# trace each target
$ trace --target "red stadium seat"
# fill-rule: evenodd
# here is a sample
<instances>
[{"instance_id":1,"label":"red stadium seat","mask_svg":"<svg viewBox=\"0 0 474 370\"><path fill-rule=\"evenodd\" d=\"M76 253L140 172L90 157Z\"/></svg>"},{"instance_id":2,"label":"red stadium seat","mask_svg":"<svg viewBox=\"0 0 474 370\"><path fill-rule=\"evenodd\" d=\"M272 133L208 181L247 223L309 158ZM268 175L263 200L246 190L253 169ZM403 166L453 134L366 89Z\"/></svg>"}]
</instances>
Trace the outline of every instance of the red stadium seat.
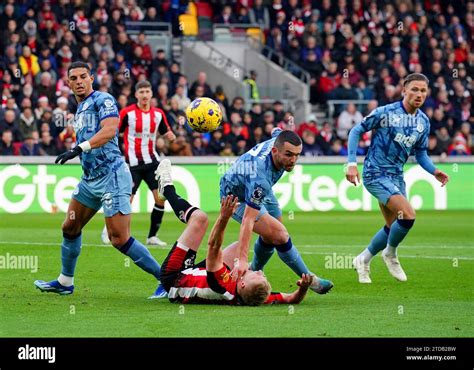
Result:
<instances>
[{"instance_id":1,"label":"red stadium seat","mask_svg":"<svg viewBox=\"0 0 474 370\"><path fill-rule=\"evenodd\" d=\"M213 10L210 4L206 2L198 2L194 5L196 5L197 11L198 16L203 17L213 18Z\"/></svg>"},{"instance_id":2,"label":"red stadium seat","mask_svg":"<svg viewBox=\"0 0 474 370\"><path fill-rule=\"evenodd\" d=\"M21 147L23 144L23 142L14 142L13 145L13 155L20 155L20 151Z\"/></svg>"}]
</instances>

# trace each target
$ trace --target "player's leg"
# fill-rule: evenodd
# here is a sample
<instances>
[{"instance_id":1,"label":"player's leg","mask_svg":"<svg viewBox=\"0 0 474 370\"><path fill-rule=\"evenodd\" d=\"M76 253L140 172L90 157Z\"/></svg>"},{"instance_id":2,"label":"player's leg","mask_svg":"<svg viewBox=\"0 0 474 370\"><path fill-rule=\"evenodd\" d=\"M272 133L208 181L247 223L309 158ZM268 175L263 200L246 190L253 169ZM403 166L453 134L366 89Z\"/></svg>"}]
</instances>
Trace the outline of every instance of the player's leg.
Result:
<instances>
[{"instance_id":1,"label":"player's leg","mask_svg":"<svg viewBox=\"0 0 474 370\"><path fill-rule=\"evenodd\" d=\"M186 200L178 195L172 181L171 172L171 163L168 159L164 159L157 168L157 179L159 186L159 195L163 197L168 201L179 220L188 225L178 239L178 243L191 250L197 251L206 232L208 224L208 218L206 214L198 208L192 205Z\"/></svg>"},{"instance_id":2,"label":"player's leg","mask_svg":"<svg viewBox=\"0 0 474 370\"><path fill-rule=\"evenodd\" d=\"M148 164L143 166L143 179L147 185L150 191L152 191L154 198L154 206L150 216L150 225L149 232L147 238L146 243L150 245L155 245L166 246L166 243L160 240L157 235L161 225L164 213L164 209L165 201L158 196L158 183L156 179L155 174L158 164Z\"/></svg>"},{"instance_id":3,"label":"player's leg","mask_svg":"<svg viewBox=\"0 0 474 370\"><path fill-rule=\"evenodd\" d=\"M34 282L35 286L42 291L57 293L63 295L72 294L74 289L74 275L78 257L80 253L82 245L82 229L94 215L100 207L100 203L95 205L89 202L84 201L87 196L87 191L80 183L77 188L80 191L74 195L69 204L65 220L62 225L63 237L63 241L61 245L61 259L62 265L61 272L57 280L47 282L42 280L38 280ZM80 196L82 201L94 208L91 208L86 206L75 198Z\"/></svg>"},{"instance_id":4,"label":"player's leg","mask_svg":"<svg viewBox=\"0 0 474 370\"><path fill-rule=\"evenodd\" d=\"M162 281L166 290L169 291L177 274L184 269L194 266L197 251L199 248L208 226L208 219L207 214L191 204L186 200L178 195L172 181L171 172L171 164L168 159L164 159L158 167L156 174L159 186L158 191L160 197L164 197L168 201L179 220L187 225L185 229L173 246L162 266Z\"/></svg>"},{"instance_id":5,"label":"player's leg","mask_svg":"<svg viewBox=\"0 0 474 370\"><path fill-rule=\"evenodd\" d=\"M150 226L148 236L146 242L147 244L152 245L166 246L167 243L159 239L157 235L161 226L164 213L165 201L159 198L157 189L152 190L154 198L154 204L153 209L150 216Z\"/></svg>"},{"instance_id":6,"label":"player's leg","mask_svg":"<svg viewBox=\"0 0 474 370\"><path fill-rule=\"evenodd\" d=\"M368 176L364 175L364 185L368 191L378 199L386 222L385 227L378 232L374 238L373 246L370 253L376 253L382 249L383 242L386 246L382 256L391 274L400 281L406 281L406 275L402 269L396 256L396 248L403 239L413 225L415 218L415 212L406 198L405 184L402 177L396 176ZM359 273L359 279L361 276L362 268L366 269L363 261L359 261L360 263L356 267ZM366 258L370 257L366 254Z\"/></svg>"},{"instance_id":7,"label":"player's leg","mask_svg":"<svg viewBox=\"0 0 474 370\"><path fill-rule=\"evenodd\" d=\"M393 195L389 200L386 206L392 212L397 215L396 221L392 223L388 237L387 247L382 251L382 256L391 274L399 281L406 281L407 277L401 266L397 256L397 248L406 236L414 224L416 215L414 210L404 195Z\"/></svg>"},{"instance_id":8,"label":"player's leg","mask_svg":"<svg viewBox=\"0 0 474 370\"><path fill-rule=\"evenodd\" d=\"M397 214L393 212L383 204L378 203L385 221L385 225L375 234L367 248L362 251L358 256L353 259L353 264L357 271L359 276L359 283L371 283L370 272L370 261L375 255L386 247L390 230L390 227L397 217Z\"/></svg>"},{"instance_id":9,"label":"player's leg","mask_svg":"<svg viewBox=\"0 0 474 370\"><path fill-rule=\"evenodd\" d=\"M136 166L134 167L129 167L130 169L130 173L132 177L132 192L130 198L130 203L132 204L135 195L140 185L144 175L143 171L141 167L142 166ZM101 236L102 242L105 244L110 244L110 239L106 224L104 226Z\"/></svg>"},{"instance_id":10,"label":"player's leg","mask_svg":"<svg viewBox=\"0 0 474 370\"><path fill-rule=\"evenodd\" d=\"M306 274L316 275L309 270L305 264L298 250L293 244L291 239L284 225L270 214L266 213L259 217L255 225L253 231L259 235L256 245L260 246L256 251L250 268L255 271L262 270L271 255L270 249L276 249L277 253L281 260L299 276ZM333 286L332 282L322 278L316 277L310 289L320 294L326 294ZM262 251L268 251L264 255Z\"/></svg>"},{"instance_id":11,"label":"player's leg","mask_svg":"<svg viewBox=\"0 0 474 370\"><path fill-rule=\"evenodd\" d=\"M145 246L131 236L130 231L131 209L130 199L132 187L132 179L128 168L123 164L116 172L111 173L104 190L104 195L102 198L103 209L108 232L112 245L124 254L131 258L135 264L143 270L149 273L159 280L160 276L160 265Z\"/></svg>"}]
</instances>

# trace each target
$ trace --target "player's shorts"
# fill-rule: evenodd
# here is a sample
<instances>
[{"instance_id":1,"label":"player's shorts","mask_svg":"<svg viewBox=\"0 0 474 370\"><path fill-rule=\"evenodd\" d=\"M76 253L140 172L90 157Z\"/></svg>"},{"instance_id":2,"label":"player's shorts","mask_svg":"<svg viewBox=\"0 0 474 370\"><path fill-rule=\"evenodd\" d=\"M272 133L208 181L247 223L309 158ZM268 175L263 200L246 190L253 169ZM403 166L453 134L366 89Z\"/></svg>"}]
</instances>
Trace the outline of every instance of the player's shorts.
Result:
<instances>
[{"instance_id":1,"label":"player's shorts","mask_svg":"<svg viewBox=\"0 0 474 370\"><path fill-rule=\"evenodd\" d=\"M378 174L364 173L363 178L363 183L365 187L373 196L377 198L379 202L386 206L391 196L396 195L402 195L406 197L406 186L404 181L403 176L398 175L382 174Z\"/></svg>"},{"instance_id":2,"label":"player's shorts","mask_svg":"<svg viewBox=\"0 0 474 370\"><path fill-rule=\"evenodd\" d=\"M186 269L195 267L196 251L189 249L187 251L177 246L177 242L176 241L171 250L161 266L160 281L166 291L169 292L170 288L174 286L181 277L184 276L181 272Z\"/></svg>"},{"instance_id":3,"label":"player's shorts","mask_svg":"<svg viewBox=\"0 0 474 370\"><path fill-rule=\"evenodd\" d=\"M154 162L154 163L138 165L136 166L130 167L133 183L132 194L136 194L137 191L140 185L142 180L147 184L148 188L152 191L158 189L158 182L155 177L155 172L160 162Z\"/></svg>"},{"instance_id":4,"label":"player's shorts","mask_svg":"<svg viewBox=\"0 0 474 370\"><path fill-rule=\"evenodd\" d=\"M130 201L132 185L132 178L128 166L123 162L115 171L113 169L104 176L90 181L81 180L74 191L72 197L83 205L97 211L103 207L105 217L111 217L119 212L126 215L131 213L131 208Z\"/></svg>"},{"instance_id":5,"label":"player's shorts","mask_svg":"<svg viewBox=\"0 0 474 370\"><path fill-rule=\"evenodd\" d=\"M268 213L272 216L276 218L280 217L282 213L277 200L273 193L264 198L258 215L257 216L256 221L258 221L264 214ZM240 204L237 208L233 215L233 219L240 223L242 223L244 212L245 212L246 204L245 202L240 202ZM223 191L221 187L221 191L220 195L221 199L227 195Z\"/></svg>"}]
</instances>

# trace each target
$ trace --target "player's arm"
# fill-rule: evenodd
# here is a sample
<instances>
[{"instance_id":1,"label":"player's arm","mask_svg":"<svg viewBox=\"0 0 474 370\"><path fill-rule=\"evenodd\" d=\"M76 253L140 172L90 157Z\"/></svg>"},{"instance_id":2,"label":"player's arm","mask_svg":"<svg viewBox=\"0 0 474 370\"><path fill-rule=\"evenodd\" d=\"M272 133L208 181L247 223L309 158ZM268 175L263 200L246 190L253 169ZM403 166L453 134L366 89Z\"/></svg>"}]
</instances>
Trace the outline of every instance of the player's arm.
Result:
<instances>
[{"instance_id":1,"label":"player's arm","mask_svg":"<svg viewBox=\"0 0 474 370\"><path fill-rule=\"evenodd\" d=\"M313 275L307 274L302 274L302 278L297 281L298 288L295 292L291 293L272 293L268 299L264 304L299 304L304 298L311 284L313 279Z\"/></svg>"},{"instance_id":2,"label":"player's arm","mask_svg":"<svg viewBox=\"0 0 474 370\"><path fill-rule=\"evenodd\" d=\"M90 146L90 150L93 149L98 148L104 145L111 140L116 136L119 125L119 117L110 117L101 121L101 128L89 141Z\"/></svg>"},{"instance_id":3,"label":"player's arm","mask_svg":"<svg viewBox=\"0 0 474 370\"><path fill-rule=\"evenodd\" d=\"M357 151L360 138L363 133L371 130L377 127L379 123L380 118L377 109L373 111L358 124L351 129L349 133L348 142L348 160L346 174L346 179L350 182L357 186L358 183L360 183L360 175L357 168Z\"/></svg>"},{"instance_id":4,"label":"player's arm","mask_svg":"<svg viewBox=\"0 0 474 370\"><path fill-rule=\"evenodd\" d=\"M257 172L256 179L246 178L245 200L246 204L241 224L239 235L239 242L238 263L234 267L231 273L233 280L237 280L248 268L248 252L251 238L254 226L262 205L263 200L271 189L271 185L265 179L258 177L259 175Z\"/></svg>"},{"instance_id":5,"label":"player's arm","mask_svg":"<svg viewBox=\"0 0 474 370\"><path fill-rule=\"evenodd\" d=\"M176 136L168 122L165 112L163 110L159 109L161 114L162 114L162 121L158 127L158 131L160 135L165 136L168 140L172 142L172 141L176 140Z\"/></svg>"},{"instance_id":6,"label":"player's arm","mask_svg":"<svg viewBox=\"0 0 474 370\"><path fill-rule=\"evenodd\" d=\"M241 276L248 268L248 252L251 238L256 219L260 211L260 210L253 207L247 204L245 208L240 230L239 235L239 249L238 266L236 266L236 271L232 272L237 275L235 275L235 279Z\"/></svg>"},{"instance_id":7,"label":"player's arm","mask_svg":"<svg viewBox=\"0 0 474 370\"><path fill-rule=\"evenodd\" d=\"M223 267L223 260L221 248L223 242L225 230L229 220L234 212L236 207L238 206L238 198L230 195L221 200L221 208L220 213L212 229L208 242L208 251L206 259L206 269L211 272L217 271Z\"/></svg>"},{"instance_id":8,"label":"player's arm","mask_svg":"<svg viewBox=\"0 0 474 370\"><path fill-rule=\"evenodd\" d=\"M426 128L422 137L417 143L415 147L415 157L419 165L426 171L431 174L444 186L449 180L449 176L441 170L437 169L431 159L427 154L428 140L428 131Z\"/></svg>"},{"instance_id":9,"label":"player's arm","mask_svg":"<svg viewBox=\"0 0 474 370\"><path fill-rule=\"evenodd\" d=\"M119 123L119 114L117 104L111 96L107 96L103 100L99 100L96 104L100 107L98 114L98 118L100 122L101 129L90 139L81 143L72 149L63 153L56 158L55 163L65 164L69 160L79 155L83 152L88 152L93 149L98 148L104 145L116 136Z\"/></svg>"}]
</instances>

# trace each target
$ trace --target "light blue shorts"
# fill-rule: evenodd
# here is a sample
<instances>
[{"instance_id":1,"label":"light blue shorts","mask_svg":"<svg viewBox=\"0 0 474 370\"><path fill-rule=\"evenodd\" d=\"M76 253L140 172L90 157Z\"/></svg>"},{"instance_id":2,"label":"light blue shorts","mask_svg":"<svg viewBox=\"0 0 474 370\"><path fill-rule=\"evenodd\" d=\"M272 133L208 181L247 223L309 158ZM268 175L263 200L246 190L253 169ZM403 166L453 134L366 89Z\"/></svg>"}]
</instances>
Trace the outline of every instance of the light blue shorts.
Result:
<instances>
[{"instance_id":1,"label":"light blue shorts","mask_svg":"<svg viewBox=\"0 0 474 370\"><path fill-rule=\"evenodd\" d=\"M268 213L272 216L276 218L280 217L282 213L277 200L273 193L272 194L264 198L260 211L256 218L257 222L264 214ZM240 204L237 208L233 215L233 219L240 223L242 223L244 212L245 212L246 204L245 202L240 201ZM227 195L221 192L221 198Z\"/></svg>"},{"instance_id":2,"label":"light blue shorts","mask_svg":"<svg viewBox=\"0 0 474 370\"><path fill-rule=\"evenodd\" d=\"M105 217L111 217L119 212L126 215L131 213L131 207L130 200L132 188L132 178L129 169L125 162L115 171L111 171L104 176L90 181L81 180L74 191L72 197L85 206L97 211L103 207Z\"/></svg>"},{"instance_id":3,"label":"light blue shorts","mask_svg":"<svg viewBox=\"0 0 474 370\"><path fill-rule=\"evenodd\" d=\"M376 174L363 174L363 183L365 187L378 201L384 205L387 204L391 196L396 195L402 195L406 197L406 186L404 181L403 176L398 175L382 174L384 175Z\"/></svg>"}]
</instances>

